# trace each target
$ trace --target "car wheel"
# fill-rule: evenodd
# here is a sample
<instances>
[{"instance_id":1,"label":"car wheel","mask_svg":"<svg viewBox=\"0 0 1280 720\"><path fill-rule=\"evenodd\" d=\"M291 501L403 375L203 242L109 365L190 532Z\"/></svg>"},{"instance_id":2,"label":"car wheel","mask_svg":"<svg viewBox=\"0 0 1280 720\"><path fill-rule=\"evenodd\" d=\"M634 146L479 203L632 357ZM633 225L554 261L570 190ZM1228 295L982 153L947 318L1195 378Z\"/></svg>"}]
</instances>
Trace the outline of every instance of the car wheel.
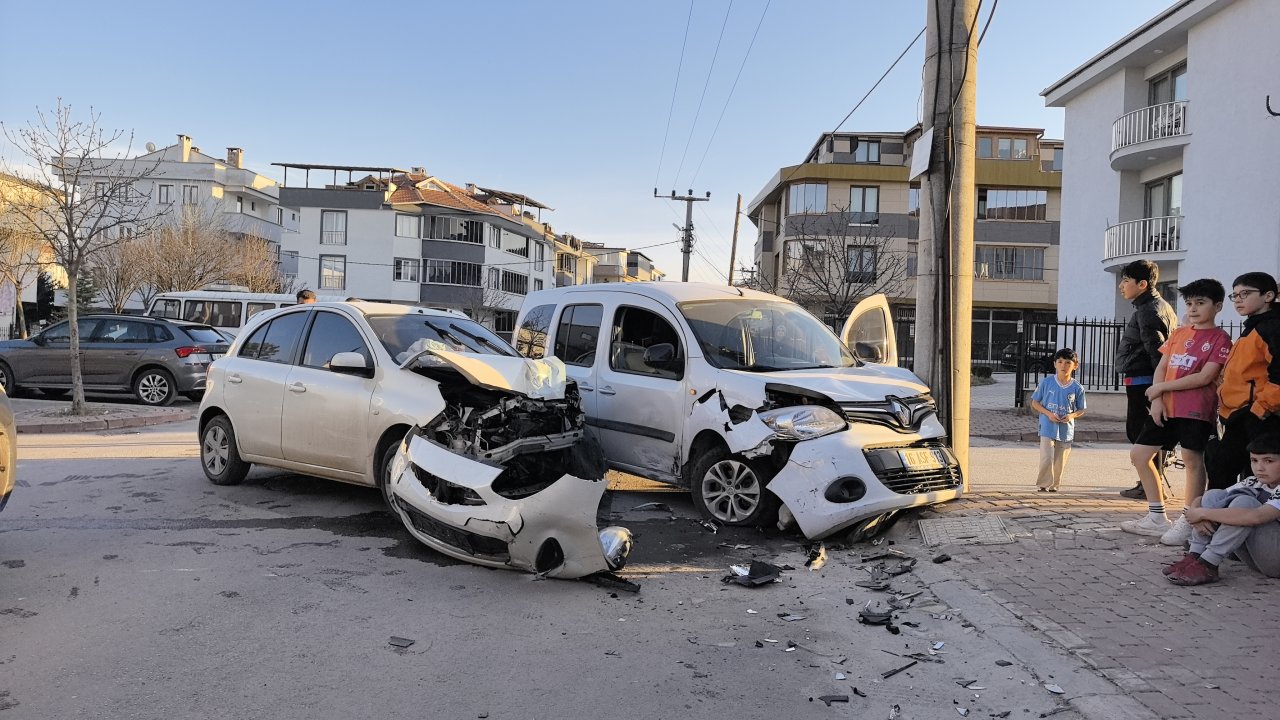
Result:
<instances>
[{"instance_id":1,"label":"car wheel","mask_svg":"<svg viewBox=\"0 0 1280 720\"><path fill-rule=\"evenodd\" d=\"M51 399L58 399L66 397L70 391L70 390L63 388L41 388L40 392L44 396Z\"/></svg>"},{"instance_id":2,"label":"car wheel","mask_svg":"<svg viewBox=\"0 0 1280 720\"><path fill-rule=\"evenodd\" d=\"M395 442L385 448L378 462L378 486L385 504L394 514L394 506L391 491L391 466L401 443Z\"/></svg>"},{"instance_id":3,"label":"car wheel","mask_svg":"<svg viewBox=\"0 0 1280 720\"><path fill-rule=\"evenodd\" d=\"M729 454L725 448L717 446L706 451L695 463L692 473L691 493L695 506L704 516L726 525L749 526L765 522L768 514L775 510L777 504L772 495L765 490L767 480L758 465L740 456Z\"/></svg>"},{"instance_id":4,"label":"car wheel","mask_svg":"<svg viewBox=\"0 0 1280 720\"><path fill-rule=\"evenodd\" d=\"M207 478L215 485L235 485L241 483L252 465L240 459L231 422L226 416L218 416L210 421L201 432L200 446L202 467Z\"/></svg>"},{"instance_id":5,"label":"car wheel","mask_svg":"<svg viewBox=\"0 0 1280 720\"><path fill-rule=\"evenodd\" d=\"M10 367L5 362L0 362L0 386L2 386L5 393L11 396L15 395L17 389L13 382L14 375Z\"/></svg>"},{"instance_id":6,"label":"car wheel","mask_svg":"<svg viewBox=\"0 0 1280 720\"><path fill-rule=\"evenodd\" d=\"M168 371L157 368L149 368L140 373L134 381L134 395L142 404L150 406L166 406L171 404L177 395L174 379Z\"/></svg>"},{"instance_id":7,"label":"car wheel","mask_svg":"<svg viewBox=\"0 0 1280 720\"><path fill-rule=\"evenodd\" d=\"M204 395L204 391L194 391L182 393L183 397L195 403L200 403L202 400Z\"/></svg>"}]
</instances>

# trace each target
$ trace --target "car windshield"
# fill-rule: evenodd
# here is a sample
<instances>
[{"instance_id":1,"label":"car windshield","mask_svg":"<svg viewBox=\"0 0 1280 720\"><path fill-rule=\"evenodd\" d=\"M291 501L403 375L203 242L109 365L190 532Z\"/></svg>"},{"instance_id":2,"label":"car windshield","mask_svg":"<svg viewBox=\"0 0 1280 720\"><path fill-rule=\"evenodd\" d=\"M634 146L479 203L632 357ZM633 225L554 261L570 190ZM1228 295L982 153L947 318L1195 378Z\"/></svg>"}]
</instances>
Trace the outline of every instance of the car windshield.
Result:
<instances>
[{"instance_id":1,"label":"car windshield","mask_svg":"<svg viewBox=\"0 0 1280 720\"><path fill-rule=\"evenodd\" d=\"M519 355L511 346L490 330L467 318L416 314L416 313L400 315L368 316L368 320L383 346L395 361L402 363L417 352L435 347L446 350L481 354L514 356Z\"/></svg>"},{"instance_id":2,"label":"car windshield","mask_svg":"<svg viewBox=\"0 0 1280 720\"><path fill-rule=\"evenodd\" d=\"M854 357L828 328L800 307L791 303L750 298L685 302L678 305L697 339L708 362L719 368L755 371L793 370L816 368L848 367L858 364Z\"/></svg>"}]
</instances>

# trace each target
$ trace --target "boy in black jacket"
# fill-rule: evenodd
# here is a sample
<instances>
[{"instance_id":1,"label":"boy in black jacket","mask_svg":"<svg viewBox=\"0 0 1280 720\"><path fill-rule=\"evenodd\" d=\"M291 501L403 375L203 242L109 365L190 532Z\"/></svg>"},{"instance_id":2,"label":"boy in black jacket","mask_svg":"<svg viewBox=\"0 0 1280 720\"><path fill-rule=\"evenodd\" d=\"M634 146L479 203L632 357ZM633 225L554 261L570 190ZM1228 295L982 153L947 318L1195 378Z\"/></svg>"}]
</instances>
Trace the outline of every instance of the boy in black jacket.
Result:
<instances>
[{"instance_id":1,"label":"boy in black jacket","mask_svg":"<svg viewBox=\"0 0 1280 720\"><path fill-rule=\"evenodd\" d=\"M1158 265L1152 261L1143 259L1131 262L1122 268L1119 288L1122 296L1133 304L1134 312L1128 319L1117 350L1115 362L1116 370L1121 374L1127 395L1126 434L1131 444L1136 442L1150 410L1150 402L1145 395L1153 380L1153 374L1161 359L1160 348L1177 325L1177 314L1155 289L1159 274ZM1122 497L1145 500L1145 492L1140 480L1135 487L1121 492ZM1157 469L1162 472L1163 462L1157 461Z\"/></svg>"}]
</instances>

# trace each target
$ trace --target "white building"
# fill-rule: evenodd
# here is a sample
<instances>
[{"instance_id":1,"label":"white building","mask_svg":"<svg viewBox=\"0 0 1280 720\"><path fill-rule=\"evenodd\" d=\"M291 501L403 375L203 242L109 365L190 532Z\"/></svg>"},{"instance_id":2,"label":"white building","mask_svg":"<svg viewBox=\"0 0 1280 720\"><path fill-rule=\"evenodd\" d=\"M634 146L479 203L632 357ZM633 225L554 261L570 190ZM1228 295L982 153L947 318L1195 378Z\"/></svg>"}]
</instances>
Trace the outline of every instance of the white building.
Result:
<instances>
[{"instance_id":1,"label":"white building","mask_svg":"<svg viewBox=\"0 0 1280 720\"><path fill-rule=\"evenodd\" d=\"M1065 148L1061 219L1061 277L1058 304L1060 317L1113 317L1127 315L1129 308L1116 289L1119 268L1134 259L1149 258L1161 265L1160 290L1168 300L1175 300L1175 286L1201 277L1217 278L1226 285L1243 272L1261 270L1276 274L1280 269L1280 119L1280 47L1275 36L1280 24L1280 3L1273 0L1181 0L1043 91L1047 106L1065 108Z\"/></svg>"},{"instance_id":2,"label":"white building","mask_svg":"<svg viewBox=\"0 0 1280 720\"><path fill-rule=\"evenodd\" d=\"M554 243L515 215L480 201L474 194L426 173L423 169L314 165L276 163L286 169L281 194L285 203L299 208L300 232L285 239L283 266L296 266L297 285L324 294L343 294L371 300L456 308L473 314L500 333L510 332L525 294L554 286ZM333 181L320 187L310 187L312 173ZM289 172L304 175L301 185L290 185Z\"/></svg>"}]
</instances>

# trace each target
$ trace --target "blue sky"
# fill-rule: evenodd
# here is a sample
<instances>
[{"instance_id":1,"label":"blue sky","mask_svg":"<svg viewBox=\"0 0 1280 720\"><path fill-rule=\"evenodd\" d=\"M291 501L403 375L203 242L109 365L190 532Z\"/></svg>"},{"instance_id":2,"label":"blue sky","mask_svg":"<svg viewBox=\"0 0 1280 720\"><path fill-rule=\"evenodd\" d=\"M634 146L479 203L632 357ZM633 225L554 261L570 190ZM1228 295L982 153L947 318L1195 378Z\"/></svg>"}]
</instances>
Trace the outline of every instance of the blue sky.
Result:
<instances>
[{"instance_id":1,"label":"blue sky","mask_svg":"<svg viewBox=\"0 0 1280 720\"><path fill-rule=\"evenodd\" d=\"M527 194L556 209L543 218L584 239L645 249L671 279L679 279L680 258L673 222L683 223L684 206L652 198L653 190L712 192L712 201L698 204L693 215L699 239L690 279L722 282L727 267L736 193L749 202L779 167L799 162L821 132L833 129L924 25L925 0L772 0L749 57L746 52L767 0L693 0L655 0L639 3L588 1L451 3L310 2L128 3L0 1L0 122L20 125L60 98L77 108L98 110L106 127L133 130L138 141L168 145L182 132L215 157L229 146L244 147L249 166L280 179L271 162L417 166L459 185L469 182ZM1169 5L1169 0L1005 0L999 4L979 56L978 122L1044 128L1050 137L1062 136L1062 111L1045 108L1038 92ZM842 129L901 131L918 120L923 39ZM738 263L749 265L756 228L743 218ZM688 18L688 44L680 61Z\"/></svg>"}]
</instances>

